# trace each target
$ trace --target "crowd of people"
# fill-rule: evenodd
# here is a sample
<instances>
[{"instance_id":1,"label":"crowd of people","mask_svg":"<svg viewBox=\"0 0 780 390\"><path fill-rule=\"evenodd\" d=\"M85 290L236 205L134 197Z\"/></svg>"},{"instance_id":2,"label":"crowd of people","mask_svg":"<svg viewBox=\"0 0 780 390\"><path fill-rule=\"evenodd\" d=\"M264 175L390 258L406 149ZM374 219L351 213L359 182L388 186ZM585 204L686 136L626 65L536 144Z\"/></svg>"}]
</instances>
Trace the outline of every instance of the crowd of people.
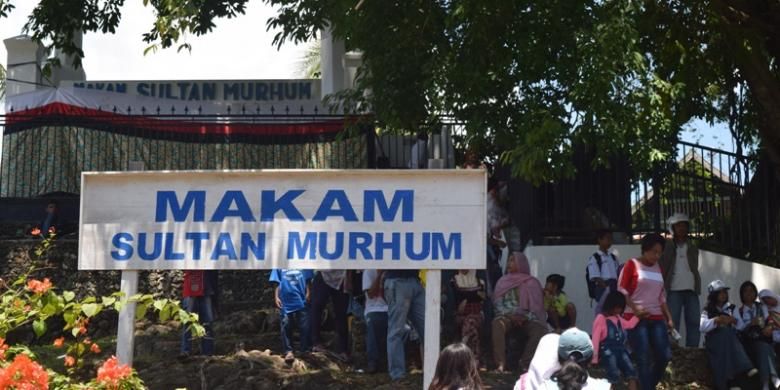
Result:
<instances>
[{"instance_id":1,"label":"crowd of people","mask_svg":"<svg viewBox=\"0 0 780 390\"><path fill-rule=\"evenodd\" d=\"M671 342L682 342L678 329L685 322L685 347L699 348L702 334L716 389L728 389L733 387L775 389L780 385L776 364L775 346L780 342L780 297L768 290L760 290L748 280L739 287L739 304L729 303L729 286L717 279L708 284L704 310L699 307L701 283L696 246L688 239L689 221L682 213L670 217L670 240L654 232L641 238L639 255L622 262L612 251L612 233L606 230L596 232L597 249L584 265L588 291L595 304L595 318L590 335L577 328L577 309L564 293L566 278L560 274L547 275L544 285L531 273L528 259L523 252L512 252L496 273L491 270L489 259L487 270L460 270L443 277L443 317L452 316L455 325L453 338L456 342L442 350L431 389L481 389L480 370L513 371L521 374L515 389L606 389L623 382L631 389L654 389L662 379L671 358ZM393 381L407 376L406 356L421 353L425 331L425 306L424 273L414 270L321 271L278 269L271 272L269 280L274 286L274 297L280 316L282 347L286 361L291 362L301 353L322 352L348 363L351 359L348 315L360 317L366 325L366 362L362 368L369 374L386 370ZM199 314L207 330L200 352L207 354L214 352L213 311L217 304L216 271L185 271L185 308ZM335 341L326 347L320 334L322 312L331 303ZM602 366L605 379L592 379L587 371L590 365ZM190 354L190 335L185 332L182 339L182 354ZM488 253L502 247L500 237L494 235ZM498 250L487 257L498 265ZM293 336L297 330L298 345L294 349Z\"/></svg>"}]
</instances>

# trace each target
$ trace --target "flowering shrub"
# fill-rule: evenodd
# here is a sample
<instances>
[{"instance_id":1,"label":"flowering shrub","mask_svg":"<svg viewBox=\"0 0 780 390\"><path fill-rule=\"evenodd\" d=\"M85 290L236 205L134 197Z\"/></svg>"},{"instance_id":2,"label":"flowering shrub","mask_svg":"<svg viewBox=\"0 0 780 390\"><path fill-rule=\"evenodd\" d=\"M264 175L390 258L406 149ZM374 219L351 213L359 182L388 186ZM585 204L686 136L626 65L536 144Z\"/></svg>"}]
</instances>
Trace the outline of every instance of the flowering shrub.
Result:
<instances>
[{"instance_id":1,"label":"flowering shrub","mask_svg":"<svg viewBox=\"0 0 780 390\"><path fill-rule=\"evenodd\" d=\"M189 327L195 337L205 336L205 329L197 323L197 315L189 313L181 308L178 301L165 299L157 300L151 295L137 294L131 297L124 297L122 293L115 293L109 296L77 299L74 291L61 291L47 278L40 280L29 277L36 271L32 269L27 273L22 275L9 285L0 279L0 389L32 390L39 389L76 390L89 389L124 390L144 388L143 383L132 368L118 363L116 357L108 358L98 370L96 377L86 383L79 383L76 377L77 370L82 369L86 355L100 353L102 348L87 337L90 319L105 310L119 311L130 302L136 303L136 318L143 318L150 309L157 313L161 321L176 320ZM54 348L63 349L62 362L63 374L41 365L32 351L26 345L6 345L6 336L9 332L29 325L37 337L53 333L57 337L53 342ZM40 260L52 246L55 232L51 232L35 250ZM48 329L47 320L54 317L61 317L65 324L62 329Z\"/></svg>"}]
</instances>

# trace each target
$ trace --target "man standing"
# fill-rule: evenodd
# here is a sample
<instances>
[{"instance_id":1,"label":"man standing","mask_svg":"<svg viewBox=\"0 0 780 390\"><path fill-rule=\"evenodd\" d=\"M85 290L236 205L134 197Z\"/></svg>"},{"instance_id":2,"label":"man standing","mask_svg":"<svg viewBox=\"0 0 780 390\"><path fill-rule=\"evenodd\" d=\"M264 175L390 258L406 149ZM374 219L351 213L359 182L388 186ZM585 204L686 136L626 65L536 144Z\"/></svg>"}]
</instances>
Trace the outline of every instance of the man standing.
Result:
<instances>
[{"instance_id":1,"label":"man standing","mask_svg":"<svg viewBox=\"0 0 780 390\"><path fill-rule=\"evenodd\" d=\"M668 219L669 229L673 237L671 241L666 243L660 263L662 269L664 282L667 293L667 303L670 310L675 327L679 332L681 312L684 314L686 328L686 347L698 347L700 342L699 317L701 312L699 299L701 282L698 268L699 264L699 250L688 238L690 224L688 216L682 213L676 213Z\"/></svg>"},{"instance_id":2,"label":"man standing","mask_svg":"<svg viewBox=\"0 0 780 390\"><path fill-rule=\"evenodd\" d=\"M425 291L418 276L419 270L388 270L383 273L384 285L384 297L388 307L388 323L387 346L388 369L391 379L396 381L406 377L405 343L408 332L405 327L406 323L410 319L413 329L420 335L420 341L422 346L425 328Z\"/></svg>"}]
</instances>

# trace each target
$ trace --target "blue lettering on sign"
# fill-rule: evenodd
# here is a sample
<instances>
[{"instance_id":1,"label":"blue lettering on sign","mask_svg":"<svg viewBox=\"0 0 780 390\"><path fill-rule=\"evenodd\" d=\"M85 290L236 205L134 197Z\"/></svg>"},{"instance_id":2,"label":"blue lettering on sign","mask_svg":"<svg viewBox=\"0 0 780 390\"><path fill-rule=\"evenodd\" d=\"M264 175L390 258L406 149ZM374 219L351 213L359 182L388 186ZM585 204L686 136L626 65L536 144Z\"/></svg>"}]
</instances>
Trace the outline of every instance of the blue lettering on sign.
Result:
<instances>
[{"instance_id":1,"label":"blue lettering on sign","mask_svg":"<svg viewBox=\"0 0 780 390\"><path fill-rule=\"evenodd\" d=\"M414 198L414 190L398 190L394 191L393 197L390 205L388 206L386 199L382 191L374 190L366 190L364 193L364 200L363 221L370 222L375 220L375 208L379 210L383 222L395 221L396 216L400 207L401 209L401 219L404 223L413 221Z\"/></svg>"},{"instance_id":2,"label":"blue lettering on sign","mask_svg":"<svg viewBox=\"0 0 780 390\"><path fill-rule=\"evenodd\" d=\"M405 235L406 253L409 258L416 261L424 260L429 257L430 249L430 239L431 233L425 231L422 235L422 239L421 248L420 252L414 252L414 233L406 233Z\"/></svg>"},{"instance_id":3,"label":"blue lettering on sign","mask_svg":"<svg viewBox=\"0 0 780 390\"><path fill-rule=\"evenodd\" d=\"M305 234L305 238L301 242L300 233L298 232L288 232L288 244L287 259L305 259L308 255L308 259L313 260L316 255L315 251L316 249L317 233L313 232L309 232Z\"/></svg>"},{"instance_id":4,"label":"blue lettering on sign","mask_svg":"<svg viewBox=\"0 0 780 390\"><path fill-rule=\"evenodd\" d=\"M240 257L242 261L248 259L249 252L251 251L255 258L255 260L265 260L265 233L257 233L257 241L253 241L251 234L247 233L241 233Z\"/></svg>"},{"instance_id":5,"label":"blue lettering on sign","mask_svg":"<svg viewBox=\"0 0 780 390\"><path fill-rule=\"evenodd\" d=\"M115 260L126 260L130 259L133 255L133 246L129 243L133 241L132 234L123 232L115 235L112 240L112 245L118 250L111 250L111 257Z\"/></svg>"},{"instance_id":6,"label":"blue lettering on sign","mask_svg":"<svg viewBox=\"0 0 780 390\"><path fill-rule=\"evenodd\" d=\"M160 257L162 250L162 245L163 237L162 233L158 232L153 234L154 237L151 251L147 251L147 239L148 233L144 232L138 233L138 248L137 246L138 257L144 260L150 261L155 260Z\"/></svg>"},{"instance_id":7,"label":"blue lettering on sign","mask_svg":"<svg viewBox=\"0 0 780 390\"><path fill-rule=\"evenodd\" d=\"M328 251L328 238L327 240L328 232L321 232L319 240L319 251L320 257L326 260L337 260L342 257L344 240L344 232L336 232L335 235L336 236L335 243L335 249L331 252Z\"/></svg>"},{"instance_id":8,"label":"blue lettering on sign","mask_svg":"<svg viewBox=\"0 0 780 390\"><path fill-rule=\"evenodd\" d=\"M318 210L312 219L312 221L323 221L329 217L342 217L345 221L350 222L359 221L346 194L343 190L329 190L324 197ZM339 204L337 210L333 207L335 203Z\"/></svg>"},{"instance_id":9,"label":"blue lettering on sign","mask_svg":"<svg viewBox=\"0 0 780 390\"><path fill-rule=\"evenodd\" d=\"M357 252L360 251L362 257L366 260L372 260L373 256L371 252L370 247L372 243L372 237L370 233L364 232L351 232L349 235L349 241L348 245L349 251L348 255L350 260L355 260L357 257Z\"/></svg>"},{"instance_id":10,"label":"blue lettering on sign","mask_svg":"<svg viewBox=\"0 0 780 390\"><path fill-rule=\"evenodd\" d=\"M226 191L215 211L211 219L211 222L221 222L228 217L239 217L244 222L254 222L255 220L250 207L241 191ZM235 204L236 208L232 208L233 204Z\"/></svg>"},{"instance_id":11,"label":"blue lettering on sign","mask_svg":"<svg viewBox=\"0 0 780 390\"><path fill-rule=\"evenodd\" d=\"M150 86L146 83L138 83L136 89L139 95L144 96L150 96L149 87Z\"/></svg>"},{"instance_id":12,"label":"blue lettering on sign","mask_svg":"<svg viewBox=\"0 0 780 390\"><path fill-rule=\"evenodd\" d=\"M446 260L451 258L460 259L461 257L461 233L452 233L445 242L444 233L432 233L432 259L437 261L440 257L440 251L441 253L441 258Z\"/></svg>"},{"instance_id":13,"label":"blue lettering on sign","mask_svg":"<svg viewBox=\"0 0 780 390\"><path fill-rule=\"evenodd\" d=\"M201 255L202 241L209 239L209 233L205 232L187 232L185 235L185 239L192 241L193 253L193 260L201 260Z\"/></svg>"},{"instance_id":14,"label":"blue lettering on sign","mask_svg":"<svg viewBox=\"0 0 780 390\"><path fill-rule=\"evenodd\" d=\"M274 220L276 213L280 211L284 213L288 220L293 221L304 221L305 219L298 209L294 206L293 201L299 196L304 193L304 190L293 190L287 191L278 199L275 198L275 190L265 190L261 192L261 221L265 222Z\"/></svg>"},{"instance_id":15,"label":"blue lettering on sign","mask_svg":"<svg viewBox=\"0 0 780 390\"><path fill-rule=\"evenodd\" d=\"M174 252L174 248L175 242L174 237L174 233L168 231L165 235L165 252L164 256L165 260L183 260L185 256L184 257L184 253L178 253Z\"/></svg>"},{"instance_id":16,"label":"blue lettering on sign","mask_svg":"<svg viewBox=\"0 0 780 390\"><path fill-rule=\"evenodd\" d=\"M175 222L184 222L190 213L190 210L194 208L193 218L193 222L203 222L205 215L205 207L206 191L188 191L185 197L183 204L178 201L175 191L157 191L156 207L155 222L166 222L168 219L168 213L166 212L169 208Z\"/></svg>"},{"instance_id":17,"label":"blue lettering on sign","mask_svg":"<svg viewBox=\"0 0 780 390\"><path fill-rule=\"evenodd\" d=\"M218 237L217 242L215 246L211 256L211 260L217 260L223 256L227 256L229 260L237 260L235 249L231 238L230 233L220 233Z\"/></svg>"},{"instance_id":18,"label":"blue lettering on sign","mask_svg":"<svg viewBox=\"0 0 780 390\"><path fill-rule=\"evenodd\" d=\"M384 252L387 248L391 250L391 260L400 260L400 244L401 234L396 232L392 233L390 241L384 241L384 233L376 233L375 250L375 258L378 260L384 260Z\"/></svg>"}]
</instances>

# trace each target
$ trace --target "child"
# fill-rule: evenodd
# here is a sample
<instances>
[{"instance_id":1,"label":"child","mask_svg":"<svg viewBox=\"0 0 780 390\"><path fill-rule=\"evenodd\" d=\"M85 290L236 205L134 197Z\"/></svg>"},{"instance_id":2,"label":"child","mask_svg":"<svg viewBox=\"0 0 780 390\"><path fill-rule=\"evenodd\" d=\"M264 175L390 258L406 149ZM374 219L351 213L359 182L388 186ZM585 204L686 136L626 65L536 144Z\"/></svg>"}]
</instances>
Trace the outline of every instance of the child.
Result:
<instances>
[{"instance_id":1,"label":"child","mask_svg":"<svg viewBox=\"0 0 780 390\"><path fill-rule=\"evenodd\" d=\"M729 288L722 280L715 280L709 284L707 302L700 319L700 330L705 336L705 348L707 352L713 377L713 382L715 389L727 389L729 382L736 381L745 372L749 378L759 373L753 365L738 338L735 327L737 320L734 316L735 305L729 302L728 292Z\"/></svg>"},{"instance_id":2,"label":"child","mask_svg":"<svg viewBox=\"0 0 780 390\"><path fill-rule=\"evenodd\" d=\"M464 343L455 343L444 348L440 354L435 370L434 376L427 390L447 390L452 389L479 390L483 389L475 357L469 348Z\"/></svg>"},{"instance_id":3,"label":"child","mask_svg":"<svg viewBox=\"0 0 780 390\"><path fill-rule=\"evenodd\" d=\"M201 354L208 356L214 355L215 349L215 337L213 327L213 323L215 319L219 293L218 280L218 275L216 270L184 270L183 297L182 305L187 312L198 314L199 321L204 327L206 331L205 335L201 340ZM192 343L192 336L189 327L185 327L182 336L181 342L180 357L184 358L191 355Z\"/></svg>"},{"instance_id":4,"label":"child","mask_svg":"<svg viewBox=\"0 0 780 390\"><path fill-rule=\"evenodd\" d=\"M620 265L618 259L610 250L612 243L612 231L605 229L597 230L596 236L598 249L589 259L586 270L589 293L590 297L597 302L595 313L597 316L601 311L601 303L609 291L616 291Z\"/></svg>"},{"instance_id":5,"label":"child","mask_svg":"<svg viewBox=\"0 0 780 390\"><path fill-rule=\"evenodd\" d=\"M281 323L281 335L285 356L285 361L289 364L293 362L295 358L293 352L292 340L293 322L298 329L300 337L300 352L306 352L309 348L308 304L310 300L310 283L313 278L313 272L309 270L281 269L273 269L270 275L269 281L275 284L275 302L280 311Z\"/></svg>"},{"instance_id":6,"label":"child","mask_svg":"<svg viewBox=\"0 0 780 390\"><path fill-rule=\"evenodd\" d=\"M628 387L632 390L637 389L637 373L630 359L626 346L626 330L634 328L639 322L639 317L634 316L629 320L624 319L622 315L626 306L626 300L624 295L617 291L612 291L606 297L602 306L602 313L598 314L594 321L592 339L595 351L593 356L592 363L596 364L600 362L602 367L606 369L608 381L613 385L620 382L621 373L628 381Z\"/></svg>"},{"instance_id":7,"label":"child","mask_svg":"<svg viewBox=\"0 0 780 390\"><path fill-rule=\"evenodd\" d=\"M548 322L554 329L555 333L559 333L563 330L576 326L576 308L573 303L568 302L568 298L562 290L565 283L565 277L558 274L552 274L547 277L544 292L544 306L548 316Z\"/></svg>"}]
</instances>

